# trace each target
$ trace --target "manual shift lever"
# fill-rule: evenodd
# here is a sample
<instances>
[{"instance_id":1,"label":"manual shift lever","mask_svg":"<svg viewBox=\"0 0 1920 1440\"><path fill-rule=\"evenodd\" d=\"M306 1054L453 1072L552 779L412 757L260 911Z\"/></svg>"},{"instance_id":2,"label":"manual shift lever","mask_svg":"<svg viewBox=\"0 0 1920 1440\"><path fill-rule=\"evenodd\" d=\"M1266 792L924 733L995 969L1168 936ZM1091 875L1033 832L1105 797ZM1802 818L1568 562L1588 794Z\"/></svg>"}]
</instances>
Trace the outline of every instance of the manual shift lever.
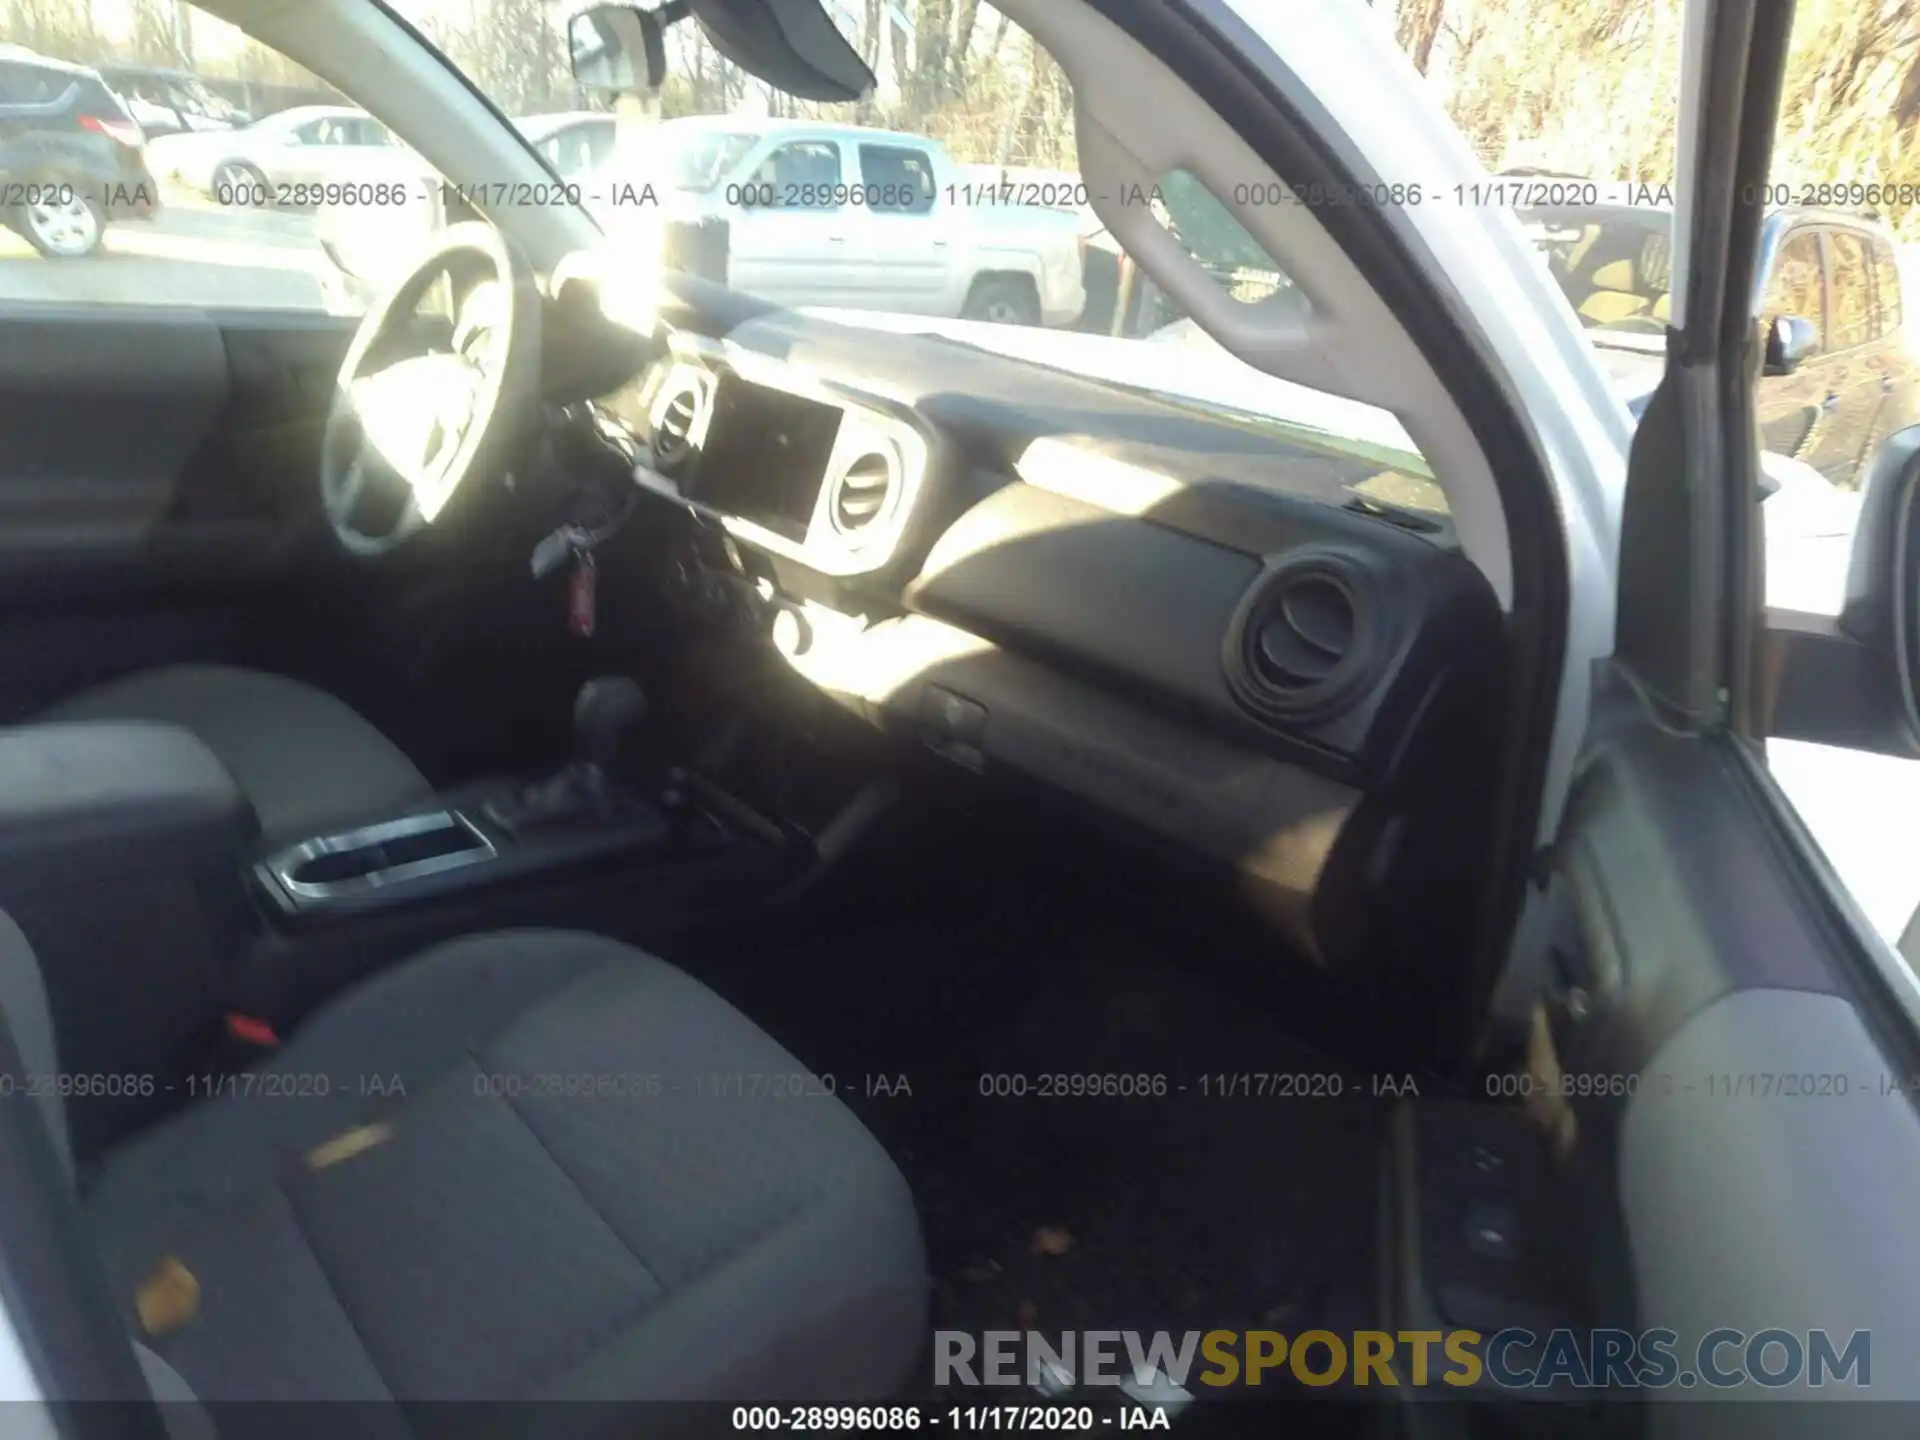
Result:
<instances>
[{"instance_id":1,"label":"manual shift lever","mask_svg":"<svg viewBox=\"0 0 1920 1440\"><path fill-rule=\"evenodd\" d=\"M636 681L623 676L593 678L582 685L577 695L573 715L575 762L602 786L618 760L624 737L642 723L650 710L644 691Z\"/></svg>"},{"instance_id":2,"label":"manual shift lever","mask_svg":"<svg viewBox=\"0 0 1920 1440\"><path fill-rule=\"evenodd\" d=\"M540 826L578 822L606 814L613 801L612 774L626 736L640 725L648 713L648 701L640 685L629 677L599 677L585 683L577 694L573 718L575 760L551 779L521 788L486 807L487 816L514 833Z\"/></svg>"}]
</instances>

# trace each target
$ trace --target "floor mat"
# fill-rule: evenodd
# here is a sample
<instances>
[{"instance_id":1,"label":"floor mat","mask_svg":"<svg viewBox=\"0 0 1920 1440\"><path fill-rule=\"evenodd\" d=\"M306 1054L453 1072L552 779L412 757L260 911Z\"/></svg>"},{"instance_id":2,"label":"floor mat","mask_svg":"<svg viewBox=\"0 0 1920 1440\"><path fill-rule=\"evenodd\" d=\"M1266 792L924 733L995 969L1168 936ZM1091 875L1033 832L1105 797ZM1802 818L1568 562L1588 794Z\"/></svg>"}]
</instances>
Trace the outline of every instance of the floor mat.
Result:
<instances>
[{"instance_id":1,"label":"floor mat","mask_svg":"<svg viewBox=\"0 0 1920 1440\"><path fill-rule=\"evenodd\" d=\"M1007 1021L915 1086L913 1101L861 1095L854 1103L912 1181L927 1232L935 1279L934 1320L939 1329L1176 1330L1291 1325L1312 1309L1319 1291L1365 1265L1370 1254L1383 1108L1368 1084L1195 976L1115 943L1055 968Z\"/></svg>"},{"instance_id":2,"label":"floor mat","mask_svg":"<svg viewBox=\"0 0 1920 1440\"><path fill-rule=\"evenodd\" d=\"M934 1327L966 1331L1306 1329L1333 1289L1367 1285L1386 1100L1372 1095L1372 1079L1344 1069L1210 980L1174 938L1121 928L1080 908L1035 896L995 893L929 911L908 902L870 924L798 943L773 942L711 980L820 1073L833 1072L841 1094L894 1155L915 1191L931 1256Z\"/></svg>"}]
</instances>

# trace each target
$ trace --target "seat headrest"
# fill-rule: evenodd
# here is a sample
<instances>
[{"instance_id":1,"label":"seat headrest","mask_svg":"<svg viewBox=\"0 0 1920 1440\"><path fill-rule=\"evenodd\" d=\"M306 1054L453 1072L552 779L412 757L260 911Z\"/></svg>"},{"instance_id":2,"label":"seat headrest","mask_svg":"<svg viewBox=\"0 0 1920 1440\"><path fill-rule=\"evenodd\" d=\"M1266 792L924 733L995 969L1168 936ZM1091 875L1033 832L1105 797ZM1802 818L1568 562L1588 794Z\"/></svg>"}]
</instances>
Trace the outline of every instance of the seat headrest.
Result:
<instances>
[{"instance_id":1,"label":"seat headrest","mask_svg":"<svg viewBox=\"0 0 1920 1440\"><path fill-rule=\"evenodd\" d=\"M1633 263L1627 259L1620 259L1600 266L1591 275L1590 282L1596 289L1631 292L1636 289Z\"/></svg>"}]
</instances>

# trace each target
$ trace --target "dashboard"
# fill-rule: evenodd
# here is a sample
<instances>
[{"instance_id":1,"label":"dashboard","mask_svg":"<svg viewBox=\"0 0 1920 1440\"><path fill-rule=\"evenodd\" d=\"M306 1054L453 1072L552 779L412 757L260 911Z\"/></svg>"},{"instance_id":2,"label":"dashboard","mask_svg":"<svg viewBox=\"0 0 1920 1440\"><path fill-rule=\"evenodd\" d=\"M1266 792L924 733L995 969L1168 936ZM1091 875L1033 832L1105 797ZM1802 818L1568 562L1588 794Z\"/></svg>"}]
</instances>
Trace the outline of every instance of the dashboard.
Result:
<instances>
[{"instance_id":1,"label":"dashboard","mask_svg":"<svg viewBox=\"0 0 1920 1440\"><path fill-rule=\"evenodd\" d=\"M594 402L601 420L633 444L635 483L696 522L680 562L687 595L777 652L798 675L872 724L910 736L954 767L1044 786L1221 871L1237 893L1317 964L1341 969L1379 951L1372 902L1463 894L1470 833L1484 802L1504 648L1498 602L1442 521L1357 500L1352 487L1379 465L1321 444L1283 442L1219 414L929 336L876 332L771 310L675 330L669 351Z\"/></svg>"}]
</instances>

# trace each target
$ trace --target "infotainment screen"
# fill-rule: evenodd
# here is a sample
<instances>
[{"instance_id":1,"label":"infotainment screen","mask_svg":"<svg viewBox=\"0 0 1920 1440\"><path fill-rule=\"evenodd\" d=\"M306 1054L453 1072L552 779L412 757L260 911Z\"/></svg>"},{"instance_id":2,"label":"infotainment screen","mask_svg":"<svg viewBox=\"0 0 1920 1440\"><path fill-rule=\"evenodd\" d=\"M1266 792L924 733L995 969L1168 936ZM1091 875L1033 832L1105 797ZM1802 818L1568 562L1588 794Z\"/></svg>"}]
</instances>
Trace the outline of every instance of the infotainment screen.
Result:
<instances>
[{"instance_id":1,"label":"infotainment screen","mask_svg":"<svg viewBox=\"0 0 1920 1440\"><path fill-rule=\"evenodd\" d=\"M724 370L716 383L712 411L690 496L705 506L750 521L791 540L804 540L843 418L842 409L746 381Z\"/></svg>"}]
</instances>

